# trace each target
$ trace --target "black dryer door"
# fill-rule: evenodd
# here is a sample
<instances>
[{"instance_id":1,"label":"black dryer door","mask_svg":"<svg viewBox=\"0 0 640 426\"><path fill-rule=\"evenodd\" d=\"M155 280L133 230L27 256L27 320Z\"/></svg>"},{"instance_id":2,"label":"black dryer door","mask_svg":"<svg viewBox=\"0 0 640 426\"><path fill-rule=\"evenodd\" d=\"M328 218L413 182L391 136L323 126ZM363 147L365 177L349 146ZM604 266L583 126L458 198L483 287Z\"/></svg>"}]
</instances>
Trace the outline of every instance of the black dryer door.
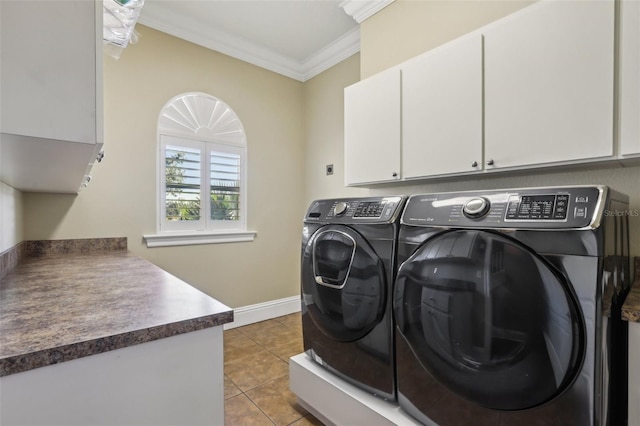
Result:
<instances>
[{"instance_id":1,"label":"black dryer door","mask_svg":"<svg viewBox=\"0 0 640 426\"><path fill-rule=\"evenodd\" d=\"M327 336L337 341L355 341L369 333L380 321L384 315L386 281L383 263L369 243L356 231L346 226L336 225L328 225L317 230L309 240L303 252L302 265L302 287L304 304L317 327Z\"/></svg>"},{"instance_id":2,"label":"black dryer door","mask_svg":"<svg viewBox=\"0 0 640 426\"><path fill-rule=\"evenodd\" d=\"M584 326L579 305L569 283L548 262L517 241L501 234L475 230L457 230L439 234L427 241L399 268L394 293L394 307L399 333L426 370L443 385L459 396L486 408L502 410L520 410L537 406L555 398L573 382L581 366L585 344Z\"/></svg>"}]
</instances>

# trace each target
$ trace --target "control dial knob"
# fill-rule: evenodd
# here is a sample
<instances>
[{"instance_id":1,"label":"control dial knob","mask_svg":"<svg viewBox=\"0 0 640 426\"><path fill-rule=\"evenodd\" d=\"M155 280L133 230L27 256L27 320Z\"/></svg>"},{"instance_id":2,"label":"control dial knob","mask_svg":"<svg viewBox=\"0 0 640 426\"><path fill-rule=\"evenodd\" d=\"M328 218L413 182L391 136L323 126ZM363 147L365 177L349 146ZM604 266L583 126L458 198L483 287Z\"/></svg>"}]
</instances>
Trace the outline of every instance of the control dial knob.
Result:
<instances>
[{"instance_id":1,"label":"control dial knob","mask_svg":"<svg viewBox=\"0 0 640 426\"><path fill-rule=\"evenodd\" d=\"M490 204L489 200L483 197L474 197L467 201L463 208L463 212L466 217L473 218L479 218L487 214L490 208Z\"/></svg>"},{"instance_id":2,"label":"control dial knob","mask_svg":"<svg viewBox=\"0 0 640 426\"><path fill-rule=\"evenodd\" d=\"M340 216L344 214L347 211L348 207L348 203L344 202L340 202L336 204L334 208L334 215L336 216Z\"/></svg>"}]
</instances>

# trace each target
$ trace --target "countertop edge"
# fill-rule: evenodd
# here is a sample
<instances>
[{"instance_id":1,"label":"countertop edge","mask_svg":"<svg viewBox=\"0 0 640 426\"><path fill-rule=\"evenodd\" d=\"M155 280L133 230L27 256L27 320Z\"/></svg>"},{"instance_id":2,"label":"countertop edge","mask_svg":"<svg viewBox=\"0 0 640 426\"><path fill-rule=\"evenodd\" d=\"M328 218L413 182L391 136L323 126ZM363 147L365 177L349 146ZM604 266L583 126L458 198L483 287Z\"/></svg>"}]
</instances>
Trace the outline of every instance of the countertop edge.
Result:
<instances>
[{"instance_id":1,"label":"countertop edge","mask_svg":"<svg viewBox=\"0 0 640 426\"><path fill-rule=\"evenodd\" d=\"M0 377L6 376L50 365L56 364L106 352L191 332L222 325L234 321L234 311L230 310L206 316L148 328L111 336L107 336L99 338L34 352L10 356L0 359Z\"/></svg>"},{"instance_id":2,"label":"countertop edge","mask_svg":"<svg viewBox=\"0 0 640 426\"><path fill-rule=\"evenodd\" d=\"M637 279L632 285L631 289L622 307L621 315L622 319L629 322L633 322L640 323L640 279Z\"/></svg>"},{"instance_id":3,"label":"countertop edge","mask_svg":"<svg viewBox=\"0 0 640 426\"><path fill-rule=\"evenodd\" d=\"M116 306L116 313L101 311L94 312L87 318L95 316L108 325L91 333L85 333L83 329L92 323L72 323L70 328L56 331L64 333L79 332L76 336L69 334L69 338L52 338L51 345L43 344L39 337L15 345L14 334L1 342L8 343L0 356L0 377L6 376L89 356L107 352L182 334L223 325L234 321L234 310L221 303L150 262L128 251L126 237L59 240L25 241L0 254L0 289L6 297L8 289L21 287L20 276L30 285L34 282L47 290L53 287L55 291L68 285L84 294L86 280L89 298L74 302L81 306L88 301L95 309L96 301L91 299L91 294L103 296L111 294L94 290L111 285L116 293L125 290L124 296L133 288L133 299L129 300L121 295L110 300L111 306ZM24 320L21 315L29 314L29 308L23 305L19 295L7 304L0 307L0 319L4 325L14 322L12 333L21 328ZM123 315L136 310L137 304L126 305L136 298L145 301L156 292L178 298L168 306L161 298L139 307L151 310L156 302L158 311L142 311L144 320ZM133 281L134 285L129 287L130 277L122 276L109 279L109 268L114 268L114 263L124 262L123 267L134 268L141 276ZM43 263L57 271L50 277L42 275L42 271L32 277L14 269L40 267ZM206 304L198 309L176 309L175 303L195 303L197 307L206 299ZM60 259L68 257L73 267L68 271L60 272ZM107 267L107 279L96 279L96 271ZM110 315L114 315L119 319L111 323ZM37 327L42 318L30 325ZM72 311L76 308L67 304L66 308ZM51 337L43 334L45 340ZM120 307L120 301L126 302Z\"/></svg>"},{"instance_id":4,"label":"countertop edge","mask_svg":"<svg viewBox=\"0 0 640 426\"><path fill-rule=\"evenodd\" d=\"M634 281L622 307L621 312L622 321L623 320L630 322L640 323L640 256L633 258L632 267L633 265L632 273L635 273Z\"/></svg>"}]
</instances>

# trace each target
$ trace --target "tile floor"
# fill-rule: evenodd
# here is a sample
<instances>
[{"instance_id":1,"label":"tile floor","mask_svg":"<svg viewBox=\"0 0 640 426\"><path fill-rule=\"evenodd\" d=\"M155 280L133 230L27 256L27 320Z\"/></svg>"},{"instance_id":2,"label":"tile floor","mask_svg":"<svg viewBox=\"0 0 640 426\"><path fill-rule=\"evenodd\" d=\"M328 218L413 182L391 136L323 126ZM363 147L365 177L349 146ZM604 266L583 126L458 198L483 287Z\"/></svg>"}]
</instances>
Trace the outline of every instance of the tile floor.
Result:
<instances>
[{"instance_id":1,"label":"tile floor","mask_svg":"<svg viewBox=\"0 0 640 426\"><path fill-rule=\"evenodd\" d=\"M297 403L296 396L289 390L288 361L289 357L303 352L301 317L300 312L224 331L225 414L225 426L270 426L275 425L279 426L292 425L299 426L318 425L322 424Z\"/></svg>"}]
</instances>

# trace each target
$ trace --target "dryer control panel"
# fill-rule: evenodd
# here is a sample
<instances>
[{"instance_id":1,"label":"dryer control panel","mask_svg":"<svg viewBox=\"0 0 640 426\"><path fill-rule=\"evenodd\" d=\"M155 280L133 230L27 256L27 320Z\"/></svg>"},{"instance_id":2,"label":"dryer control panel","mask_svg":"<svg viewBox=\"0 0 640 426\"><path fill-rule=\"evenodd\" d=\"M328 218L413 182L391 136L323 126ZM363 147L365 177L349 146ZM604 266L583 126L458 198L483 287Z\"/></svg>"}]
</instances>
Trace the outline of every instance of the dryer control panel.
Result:
<instances>
[{"instance_id":1,"label":"dryer control panel","mask_svg":"<svg viewBox=\"0 0 640 426\"><path fill-rule=\"evenodd\" d=\"M494 228L541 229L576 229L596 226L604 212L604 199L608 187L600 186L577 186L572 187L532 188L475 192L459 192L417 195L410 197L402 217L402 224L426 226Z\"/></svg>"},{"instance_id":2,"label":"dryer control panel","mask_svg":"<svg viewBox=\"0 0 640 426\"><path fill-rule=\"evenodd\" d=\"M513 195L509 197L505 220L543 220L566 221L568 217L568 209L570 194L546 194L544 195ZM586 205L585 208L579 209L580 214L573 217L586 217L587 213ZM583 204L588 203L588 197L579 197L576 199L581 199ZM578 209L574 212L577 213Z\"/></svg>"},{"instance_id":3,"label":"dryer control panel","mask_svg":"<svg viewBox=\"0 0 640 426\"><path fill-rule=\"evenodd\" d=\"M393 196L391 197L380 197L350 198L317 200L312 203L305 217L305 221L314 221L326 223L387 223L392 222L398 219L407 198L399 196Z\"/></svg>"}]
</instances>

